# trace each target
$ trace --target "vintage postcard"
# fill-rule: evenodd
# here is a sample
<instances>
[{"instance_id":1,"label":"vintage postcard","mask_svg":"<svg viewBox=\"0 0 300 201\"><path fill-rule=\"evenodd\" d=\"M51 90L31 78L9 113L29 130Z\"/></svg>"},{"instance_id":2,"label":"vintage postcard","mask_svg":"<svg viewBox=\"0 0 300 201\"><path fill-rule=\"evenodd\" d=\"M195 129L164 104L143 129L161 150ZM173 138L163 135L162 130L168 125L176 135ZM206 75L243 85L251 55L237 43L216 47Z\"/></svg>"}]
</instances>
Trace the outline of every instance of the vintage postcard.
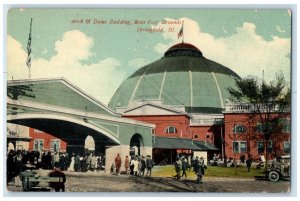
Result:
<instances>
[{"instance_id":1,"label":"vintage postcard","mask_svg":"<svg viewBox=\"0 0 300 201\"><path fill-rule=\"evenodd\" d=\"M160 8L125 8L121 9L95 8L80 9L76 8L13 8L8 11L6 44L7 118L6 188L10 192L194 192L219 193L229 192L238 193L290 193L291 186L290 147L292 138L291 127L291 49L292 11L288 9L266 9Z\"/></svg>"}]
</instances>

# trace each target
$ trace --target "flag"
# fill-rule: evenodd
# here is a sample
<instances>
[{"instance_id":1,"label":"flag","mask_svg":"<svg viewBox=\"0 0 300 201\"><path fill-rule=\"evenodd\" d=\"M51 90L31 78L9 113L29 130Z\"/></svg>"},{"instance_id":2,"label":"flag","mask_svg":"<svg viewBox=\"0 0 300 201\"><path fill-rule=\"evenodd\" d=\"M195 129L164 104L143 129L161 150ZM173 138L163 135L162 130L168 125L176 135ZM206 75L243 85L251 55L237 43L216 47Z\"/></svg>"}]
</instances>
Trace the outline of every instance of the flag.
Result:
<instances>
[{"instance_id":1,"label":"flag","mask_svg":"<svg viewBox=\"0 0 300 201\"><path fill-rule=\"evenodd\" d=\"M183 36L183 24L178 34L178 39Z\"/></svg>"},{"instance_id":2,"label":"flag","mask_svg":"<svg viewBox=\"0 0 300 201\"><path fill-rule=\"evenodd\" d=\"M32 20L32 19L31 17L30 30L28 39L27 48L27 59L26 64L30 70L31 64L31 38L32 40L31 34Z\"/></svg>"}]
</instances>

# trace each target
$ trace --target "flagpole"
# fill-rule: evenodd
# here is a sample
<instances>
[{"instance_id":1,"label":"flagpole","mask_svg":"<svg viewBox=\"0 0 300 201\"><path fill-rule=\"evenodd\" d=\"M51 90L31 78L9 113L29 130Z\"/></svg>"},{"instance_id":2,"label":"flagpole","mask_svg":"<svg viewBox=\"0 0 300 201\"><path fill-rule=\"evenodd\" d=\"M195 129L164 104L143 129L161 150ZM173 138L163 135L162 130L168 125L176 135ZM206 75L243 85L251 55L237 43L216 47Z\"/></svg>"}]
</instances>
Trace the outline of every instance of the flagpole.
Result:
<instances>
[{"instance_id":1,"label":"flagpole","mask_svg":"<svg viewBox=\"0 0 300 201\"><path fill-rule=\"evenodd\" d=\"M182 32L183 30L182 35L182 43L184 43L184 21L182 21L183 25L182 23Z\"/></svg>"},{"instance_id":2,"label":"flagpole","mask_svg":"<svg viewBox=\"0 0 300 201\"><path fill-rule=\"evenodd\" d=\"M27 47L27 59L26 64L28 68L29 74L29 79L31 79L31 42L32 36L31 38L32 24L32 19L31 17L30 28L28 40Z\"/></svg>"}]
</instances>

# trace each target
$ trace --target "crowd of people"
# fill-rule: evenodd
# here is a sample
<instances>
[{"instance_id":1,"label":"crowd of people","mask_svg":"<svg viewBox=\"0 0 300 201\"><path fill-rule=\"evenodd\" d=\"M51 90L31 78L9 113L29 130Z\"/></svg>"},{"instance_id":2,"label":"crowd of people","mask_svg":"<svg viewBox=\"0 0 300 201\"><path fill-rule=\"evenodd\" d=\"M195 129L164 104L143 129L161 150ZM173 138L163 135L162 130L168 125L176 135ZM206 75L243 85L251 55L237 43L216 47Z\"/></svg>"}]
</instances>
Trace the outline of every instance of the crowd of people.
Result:
<instances>
[{"instance_id":1,"label":"crowd of people","mask_svg":"<svg viewBox=\"0 0 300 201\"><path fill-rule=\"evenodd\" d=\"M99 155L98 156L92 153L91 153L84 156L80 156L79 154L72 154L71 156L69 165L67 170L69 171L78 172L97 171L103 170L105 165L105 156L101 154Z\"/></svg>"},{"instance_id":2,"label":"crowd of people","mask_svg":"<svg viewBox=\"0 0 300 201\"><path fill-rule=\"evenodd\" d=\"M54 167L58 167L62 171L73 171L78 172L95 171L104 169L105 163L105 156L101 154L97 156L91 153L83 156L73 154L45 151L46 152L33 151L17 150L19 151L10 150L7 155L7 183L21 172L27 169L40 169L53 170Z\"/></svg>"},{"instance_id":3,"label":"crowd of people","mask_svg":"<svg viewBox=\"0 0 300 201\"><path fill-rule=\"evenodd\" d=\"M190 157L182 156L181 157L177 156L175 163L174 161L174 166L176 173L175 177L178 180L182 177L188 178L187 177L186 171L188 170L190 171L192 167L192 169L197 177L197 181L198 183L202 183L202 178L207 167L204 162L204 159L201 155L200 159L199 156L194 157ZM181 172L182 170L182 174Z\"/></svg>"},{"instance_id":4,"label":"crowd of people","mask_svg":"<svg viewBox=\"0 0 300 201\"><path fill-rule=\"evenodd\" d=\"M122 167L122 160L119 154L116 155L114 163L112 163L110 170L111 174L115 174L118 175L122 172L127 175L142 176L151 176L153 165L153 161L150 155L147 155L147 157L144 156L132 155L130 157L127 155L124 160L124 164ZM124 169L121 168L123 167Z\"/></svg>"}]
</instances>

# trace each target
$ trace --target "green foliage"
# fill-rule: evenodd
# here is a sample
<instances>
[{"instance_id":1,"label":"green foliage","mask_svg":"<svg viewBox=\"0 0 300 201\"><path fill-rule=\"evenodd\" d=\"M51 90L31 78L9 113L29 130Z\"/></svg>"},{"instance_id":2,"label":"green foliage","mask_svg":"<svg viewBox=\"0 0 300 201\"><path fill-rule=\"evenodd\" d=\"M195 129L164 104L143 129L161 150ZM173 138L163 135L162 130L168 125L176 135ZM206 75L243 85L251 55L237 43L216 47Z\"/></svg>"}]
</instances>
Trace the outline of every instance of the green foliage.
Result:
<instances>
[{"instance_id":1,"label":"green foliage","mask_svg":"<svg viewBox=\"0 0 300 201\"><path fill-rule=\"evenodd\" d=\"M266 83L264 80L260 83L258 83L257 79L252 78L238 79L236 81L236 88L231 87L227 89L230 94L230 98L233 102L244 103L244 102L254 104L258 104L270 106L278 105L282 108L289 104L290 104L290 91L286 84L284 77L282 75L278 75L276 80L269 83Z\"/></svg>"}]
</instances>

